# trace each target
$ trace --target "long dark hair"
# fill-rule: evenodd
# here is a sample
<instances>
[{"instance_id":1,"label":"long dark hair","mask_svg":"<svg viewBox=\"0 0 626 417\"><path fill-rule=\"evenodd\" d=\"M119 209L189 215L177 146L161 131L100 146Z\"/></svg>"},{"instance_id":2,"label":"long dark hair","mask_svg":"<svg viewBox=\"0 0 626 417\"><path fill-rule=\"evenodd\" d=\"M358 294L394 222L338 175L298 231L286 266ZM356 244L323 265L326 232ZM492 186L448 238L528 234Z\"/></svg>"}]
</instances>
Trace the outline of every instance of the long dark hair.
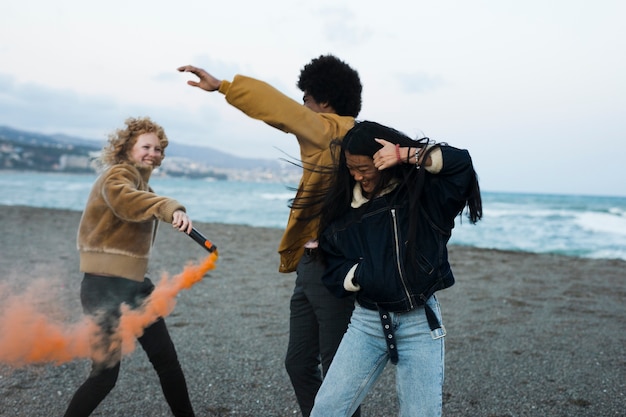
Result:
<instances>
[{"instance_id":1,"label":"long dark hair","mask_svg":"<svg viewBox=\"0 0 626 417\"><path fill-rule=\"evenodd\" d=\"M422 150L423 154L419 169L412 164L398 164L393 167L381 171L379 180L371 194L376 196L393 181L397 182L397 189L395 195L407 195L410 215L407 242L409 253L413 252L416 240L418 219L421 214L420 205L425 197L422 192L427 171L423 165L433 151L448 144L435 142L426 137L415 140L392 128L370 121L362 121L356 123L343 139L332 141L330 147L333 160L332 166L322 167L303 167L323 174L326 181L323 185L316 184L301 194L289 204L293 208L305 209L307 215L299 219L306 220L319 219L317 236L322 236L324 232L333 222L347 213L350 209L356 183L347 166L345 153L372 157L383 146L374 140L383 139L391 143ZM477 176L472 166L472 177L468 186L465 203L459 212L460 216L465 208L467 217L473 225L482 218L482 200ZM411 262L417 261L411 256Z\"/></svg>"},{"instance_id":2,"label":"long dark hair","mask_svg":"<svg viewBox=\"0 0 626 417\"><path fill-rule=\"evenodd\" d=\"M293 208L316 207L311 217L319 216L320 220L318 233L319 237L331 223L342 216L350 209L355 181L347 168L345 152L355 155L373 156L382 146L374 139L379 138L400 146L418 149L426 148L421 163L427 160L430 153L442 145L435 143L428 138L412 139L405 134L394 129L371 121L357 122L342 140L335 140L330 144L334 162L332 167L314 168L329 175L329 181L324 187L317 187L319 191L313 194L308 194L306 199L294 200L291 205ZM420 212L419 208L426 170L422 165L419 170L412 164L398 164L391 168L380 171L380 179L371 195L376 195L394 180L398 182L398 193L407 193L409 204L409 212L415 214L410 218L408 244L413 245L417 231L417 217ZM471 223L476 223L482 216L482 203L477 175L474 171L465 206L467 210L467 217Z\"/></svg>"}]
</instances>

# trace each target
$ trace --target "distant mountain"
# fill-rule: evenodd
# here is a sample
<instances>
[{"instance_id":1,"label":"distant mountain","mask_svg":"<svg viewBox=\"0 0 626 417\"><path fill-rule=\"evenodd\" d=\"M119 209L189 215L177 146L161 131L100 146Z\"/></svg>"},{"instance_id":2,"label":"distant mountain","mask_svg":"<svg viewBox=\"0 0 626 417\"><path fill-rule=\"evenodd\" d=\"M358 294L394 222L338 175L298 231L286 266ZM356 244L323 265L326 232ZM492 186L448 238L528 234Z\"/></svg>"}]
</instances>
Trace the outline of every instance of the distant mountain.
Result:
<instances>
[{"instance_id":1,"label":"distant mountain","mask_svg":"<svg viewBox=\"0 0 626 417\"><path fill-rule=\"evenodd\" d=\"M215 168L233 170L260 170L283 171L290 168L285 166L285 163L278 160L264 159L241 158L209 147L194 146L170 142L167 151L167 156L183 158ZM103 147L106 142L75 137L62 134L54 134L50 135L29 131L20 130L5 126L0 126L0 139L25 146L38 146L48 148L67 148L97 151Z\"/></svg>"},{"instance_id":2,"label":"distant mountain","mask_svg":"<svg viewBox=\"0 0 626 417\"><path fill-rule=\"evenodd\" d=\"M217 168L232 169L249 169L254 166L259 169L277 169L284 165L277 160L271 159L262 159L242 158L208 147L204 147L188 145L170 142L167 149L166 153L168 157L173 156L186 158L198 162Z\"/></svg>"}]
</instances>

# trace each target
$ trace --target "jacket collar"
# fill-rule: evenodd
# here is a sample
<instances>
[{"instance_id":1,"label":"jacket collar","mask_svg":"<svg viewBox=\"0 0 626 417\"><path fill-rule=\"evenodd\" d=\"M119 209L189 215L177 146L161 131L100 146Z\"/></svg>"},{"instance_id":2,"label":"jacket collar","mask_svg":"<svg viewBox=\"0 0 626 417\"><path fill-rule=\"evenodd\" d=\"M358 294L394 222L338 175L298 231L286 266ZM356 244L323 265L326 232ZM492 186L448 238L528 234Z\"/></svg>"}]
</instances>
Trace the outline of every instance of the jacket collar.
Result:
<instances>
[{"instance_id":1,"label":"jacket collar","mask_svg":"<svg viewBox=\"0 0 626 417\"><path fill-rule=\"evenodd\" d=\"M354 185L351 206L353 208L359 208L370 200L364 196L361 187L358 182ZM395 178L393 178L388 186L383 189L376 197L379 197L388 194L396 188L398 184L398 180Z\"/></svg>"},{"instance_id":2,"label":"jacket collar","mask_svg":"<svg viewBox=\"0 0 626 417\"><path fill-rule=\"evenodd\" d=\"M147 183L148 182L150 178L154 168L152 167L145 167L134 164L132 164L138 171L143 180Z\"/></svg>"}]
</instances>

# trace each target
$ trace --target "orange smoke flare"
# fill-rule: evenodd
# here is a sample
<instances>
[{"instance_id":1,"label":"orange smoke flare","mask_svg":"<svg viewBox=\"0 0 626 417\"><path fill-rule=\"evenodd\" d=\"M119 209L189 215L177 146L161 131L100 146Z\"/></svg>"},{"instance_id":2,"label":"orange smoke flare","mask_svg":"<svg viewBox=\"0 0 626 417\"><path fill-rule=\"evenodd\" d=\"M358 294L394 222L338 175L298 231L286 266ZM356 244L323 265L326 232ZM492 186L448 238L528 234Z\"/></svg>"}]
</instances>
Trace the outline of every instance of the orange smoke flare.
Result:
<instances>
[{"instance_id":1,"label":"orange smoke flare","mask_svg":"<svg viewBox=\"0 0 626 417\"><path fill-rule=\"evenodd\" d=\"M173 311L176 301L176 295L183 289L188 289L203 278L204 274L215 267L215 262L218 256L218 252L216 251L210 254L201 265L189 265L184 268L183 272L169 280L165 275L151 294L140 308L132 310L126 305L122 306L122 314L117 332L121 339L122 343L122 355L127 354L133 351L135 347L135 340L142 335L145 328L154 322L160 317L165 317Z\"/></svg>"},{"instance_id":2,"label":"orange smoke flare","mask_svg":"<svg viewBox=\"0 0 626 417\"><path fill-rule=\"evenodd\" d=\"M59 364L69 362L76 359L92 357L91 341L96 334L98 327L87 317L79 322L70 325L56 322L44 311L40 311L28 293L9 297L0 308L0 363L15 367L38 363L52 363ZM181 273L170 278L164 275L151 294L139 308L132 310L123 304L121 317L116 336L122 343L122 354L128 354L134 350L136 338L142 335L144 329L160 317L165 317L171 313L175 307L177 294L182 290L189 288L201 280L208 271L214 269L218 255L217 251L210 253L200 265L187 265Z\"/></svg>"}]
</instances>

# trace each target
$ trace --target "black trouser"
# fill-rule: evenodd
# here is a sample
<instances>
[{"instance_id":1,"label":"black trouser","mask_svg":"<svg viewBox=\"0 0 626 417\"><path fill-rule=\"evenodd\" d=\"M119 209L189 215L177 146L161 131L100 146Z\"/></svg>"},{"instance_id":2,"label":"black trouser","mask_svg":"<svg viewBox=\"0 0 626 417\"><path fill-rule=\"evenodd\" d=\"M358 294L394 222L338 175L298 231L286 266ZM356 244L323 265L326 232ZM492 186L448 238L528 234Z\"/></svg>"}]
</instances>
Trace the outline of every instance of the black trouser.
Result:
<instances>
[{"instance_id":1,"label":"black trouser","mask_svg":"<svg viewBox=\"0 0 626 417\"><path fill-rule=\"evenodd\" d=\"M308 417L313 407L315 397L322 381L322 375L327 372L336 351L347 328L354 306L354 297L338 298L331 294L321 281L324 270L323 264L306 253L298 264L296 282L290 305L290 324L289 341L285 364L303 416ZM360 416L360 410L356 410L355 416Z\"/></svg>"},{"instance_id":2,"label":"black trouser","mask_svg":"<svg viewBox=\"0 0 626 417\"><path fill-rule=\"evenodd\" d=\"M121 278L97 276L86 273L81 286L81 303L86 314L93 316L102 331L93 340L94 356L99 358L93 360L91 373L85 382L76 391L65 413L65 417L89 416L115 386L120 371L121 352L119 348L111 348L120 344L114 331L119 321L120 313L119 306L123 302L135 308L150 294L154 287L148 278L142 283ZM174 415L178 417L193 417L194 413L190 402L185 378L178 360L175 348L163 319L161 318L145 329L143 335L138 340L158 374L164 395Z\"/></svg>"}]
</instances>

